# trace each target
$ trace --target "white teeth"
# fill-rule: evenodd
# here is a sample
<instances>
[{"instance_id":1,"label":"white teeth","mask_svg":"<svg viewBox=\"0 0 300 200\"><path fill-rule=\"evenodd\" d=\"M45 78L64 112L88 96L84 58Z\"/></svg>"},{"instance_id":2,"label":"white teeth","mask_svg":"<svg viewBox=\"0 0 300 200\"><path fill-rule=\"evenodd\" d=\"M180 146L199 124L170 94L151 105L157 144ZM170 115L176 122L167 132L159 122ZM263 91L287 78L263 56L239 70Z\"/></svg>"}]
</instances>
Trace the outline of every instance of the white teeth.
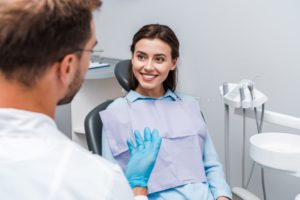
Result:
<instances>
[{"instance_id":1,"label":"white teeth","mask_svg":"<svg viewBox=\"0 0 300 200\"><path fill-rule=\"evenodd\" d=\"M155 75L151 75L147 74L148 75L145 74L142 76L148 79L151 79L155 77Z\"/></svg>"},{"instance_id":2,"label":"white teeth","mask_svg":"<svg viewBox=\"0 0 300 200\"><path fill-rule=\"evenodd\" d=\"M144 79L149 80L154 79L156 76L157 75L147 74L143 74Z\"/></svg>"}]
</instances>

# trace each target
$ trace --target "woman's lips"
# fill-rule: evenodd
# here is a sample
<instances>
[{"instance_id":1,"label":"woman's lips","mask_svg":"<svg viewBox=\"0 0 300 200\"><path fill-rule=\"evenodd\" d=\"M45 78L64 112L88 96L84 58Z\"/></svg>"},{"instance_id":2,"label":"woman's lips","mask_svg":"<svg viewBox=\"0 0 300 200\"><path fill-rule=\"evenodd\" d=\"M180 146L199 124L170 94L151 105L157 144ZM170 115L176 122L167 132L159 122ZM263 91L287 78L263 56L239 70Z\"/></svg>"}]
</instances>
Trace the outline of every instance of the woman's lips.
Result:
<instances>
[{"instance_id":1,"label":"woman's lips","mask_svg":"<svg viewBox=\"0 0 300 200\"><path fill-rule=\"evenodd\" d=\"M158 75L150 74L145 74L141 73L142 76L144 80L149 81L150 81L156 78L157 76Z\"/></svg>"}]
</instances>

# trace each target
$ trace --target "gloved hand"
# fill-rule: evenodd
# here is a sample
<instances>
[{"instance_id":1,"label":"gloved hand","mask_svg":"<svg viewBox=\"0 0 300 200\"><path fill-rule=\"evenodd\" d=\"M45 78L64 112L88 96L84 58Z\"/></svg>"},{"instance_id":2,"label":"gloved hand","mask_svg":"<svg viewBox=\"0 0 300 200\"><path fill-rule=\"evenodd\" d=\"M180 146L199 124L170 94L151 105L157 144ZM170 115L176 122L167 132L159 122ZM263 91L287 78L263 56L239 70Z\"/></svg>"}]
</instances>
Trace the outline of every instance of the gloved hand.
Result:
<instances>
[{"instance_id":1,"label":"gloved hand","mask_svg":"<svg viewBox=\"0 0 300 200\"><path fill-rule=\"evenodd\" d=\"M148 127L144 129L144 139L142 138L141 133L137 130L134 131L134 134L137 146L136 147L131 139L127 140L127 144L129 148L130 158L126 170L125 174L129 183L131 188L138 187L146 187L150 176L155 164L156 160L160 147L162 139L160 137L157 129L154 129L152 133Z\"/></svg>"}]
</instances>

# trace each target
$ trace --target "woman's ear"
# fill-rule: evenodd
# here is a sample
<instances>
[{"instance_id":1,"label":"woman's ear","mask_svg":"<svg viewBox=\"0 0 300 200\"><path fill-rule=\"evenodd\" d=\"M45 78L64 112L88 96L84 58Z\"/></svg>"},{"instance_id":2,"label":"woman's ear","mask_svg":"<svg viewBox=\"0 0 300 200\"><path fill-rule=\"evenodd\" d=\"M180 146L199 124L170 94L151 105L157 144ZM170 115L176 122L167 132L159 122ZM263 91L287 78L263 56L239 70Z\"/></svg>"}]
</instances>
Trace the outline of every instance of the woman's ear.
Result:
<instances>
[{"instance_id":1,"label":"woman's ear","mask_svg":"<svg viewBox=\"0 0 300 200\"><path fill-rule=\"evenodd\" d=\"M175 70L177 66L177 59L172 59L172 65L171 70Z\"/></svg>"}]
</instances>

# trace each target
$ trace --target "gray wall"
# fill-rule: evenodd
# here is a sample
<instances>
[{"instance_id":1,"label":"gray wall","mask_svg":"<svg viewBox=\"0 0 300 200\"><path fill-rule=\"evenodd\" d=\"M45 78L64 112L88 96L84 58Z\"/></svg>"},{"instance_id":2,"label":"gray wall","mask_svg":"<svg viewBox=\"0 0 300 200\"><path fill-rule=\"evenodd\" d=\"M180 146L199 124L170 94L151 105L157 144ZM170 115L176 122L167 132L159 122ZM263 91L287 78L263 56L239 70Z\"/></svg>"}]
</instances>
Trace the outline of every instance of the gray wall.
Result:
<instances>
[{"instance_id":1,"label":"gray wall","mask_svg":"<svg viewBox=\"0 0 300 200\"><path fill-rule=\"evenodd\" d=\"M221 160L224 164L223 105L220 98L218 87L224 82L237 82L245 78L254 80L257 88L264 92L269 98L267 109L300 117L300 92L299 88L300 44L300 0L216 0L189 0L185 1L179 0L105 0L100 13L95 13L95 19L97 26L97 35L100 46L104 51L104 56L123 58L130 58L129 48L133 34L143 25L149 23L160 23L169 25L177 34L181 42L181 58L179 68L179 90L198 97L205 115L213 139ZM293 199L296 193L300 193L300 180L274 171L266 170L266 177L268 199ZM242 118L233 115L232 120L231 161L232 186L237 186L241 184L241 128ZM261 188L259 182L259 170L256 169L253 180L250 185L250 190L261 196ZM248 135L255 132L255 121L248 121ZM266 125L264 130L277 131L278 127Z\"/></svg>"}]
</instances>

